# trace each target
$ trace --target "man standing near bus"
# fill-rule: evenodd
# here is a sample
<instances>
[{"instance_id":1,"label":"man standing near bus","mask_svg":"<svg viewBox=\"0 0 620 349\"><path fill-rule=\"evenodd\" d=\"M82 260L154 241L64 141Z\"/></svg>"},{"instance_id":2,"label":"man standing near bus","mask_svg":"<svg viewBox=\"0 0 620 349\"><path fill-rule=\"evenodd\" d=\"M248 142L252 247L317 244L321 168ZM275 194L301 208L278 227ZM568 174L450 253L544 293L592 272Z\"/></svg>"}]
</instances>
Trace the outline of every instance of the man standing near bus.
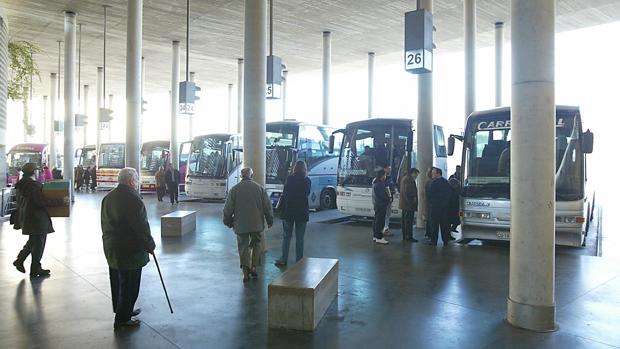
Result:
<instances>
[{"instance_id":1,"label":"man standing near bus","mask_svg":"<svg viewBox=\"0 0 620 349\"><path fill-rule=\"evenodd\" d=\"M437 245L439 229L441 229L441 235L444 246L448 245L451 236L450 231L450 222L448 212L449 204L452 193L452 188L446 179L442 175L442 170L433 166L432 173L431 171L433 180L428 193L427 192L430 204L429 210L430 214L430 224L431 232L429 245Z\"/></svg>"},{"instance_id":2,"label":"man standing near bus","mask_svg":"<svg viewBox=\"0 0 620 349\"><path fill-rule=\"evenodd\" d=\"M417 168L411 168L408 172L401 180L400 187L400 192L399 207L402 211L402 217L401 222L403 238L404 241L417 242L419 241L413 237L413 226L415 211L417 211L418 205L418 195L416 181L419 171Z\"/></svg>"},{"instance_id":3,"label":"man standing near bus","mask_svg":"<svg viewBox=\"0 0 620 349\"><path fill-rule=\"evenodd\" d=\"M384 238L383 230L385 224L386 212L390 204L389 190L386 186L385 182L386 178L386 174L384 170L378 170L376 177L373 181L373 186L372 197L375 214L373 224L373 241L378 244L386 244L390 243Z\"/></svg>"}]
</instances>

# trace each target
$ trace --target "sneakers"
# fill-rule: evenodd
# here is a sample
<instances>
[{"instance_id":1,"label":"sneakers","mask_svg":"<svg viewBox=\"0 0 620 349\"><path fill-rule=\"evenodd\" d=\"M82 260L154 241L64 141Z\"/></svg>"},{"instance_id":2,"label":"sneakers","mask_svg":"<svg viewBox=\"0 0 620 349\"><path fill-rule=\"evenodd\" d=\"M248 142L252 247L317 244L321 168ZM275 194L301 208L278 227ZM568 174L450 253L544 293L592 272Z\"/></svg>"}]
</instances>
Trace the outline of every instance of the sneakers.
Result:
<instances>
[{"instance_id":1,"label":"sneakers","mask_svg":"<svg viewBox=\"0 0 620 349\"><path fill-rule=\"evenodd\" d=\"M379 239L374 237L373 237L373 241L378 244L387 244L390 242L384 239L386 238L384 238Z\"/></svg>"}]
</instances>

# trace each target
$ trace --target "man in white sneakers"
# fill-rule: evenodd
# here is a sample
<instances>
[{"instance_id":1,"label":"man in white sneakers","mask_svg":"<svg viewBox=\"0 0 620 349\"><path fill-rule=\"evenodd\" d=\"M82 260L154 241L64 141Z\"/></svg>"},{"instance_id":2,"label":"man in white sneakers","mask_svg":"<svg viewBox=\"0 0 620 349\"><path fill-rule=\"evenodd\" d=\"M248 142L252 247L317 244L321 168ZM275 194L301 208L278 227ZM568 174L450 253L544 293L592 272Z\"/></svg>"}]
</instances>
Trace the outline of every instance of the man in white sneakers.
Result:
<instances>
[{"instance_id":1,"label":"man in white sneakers","mask_svg":"<svg viewBox=\"0 0 620 349\"><path fill-rule=\"evenodd\" d=\"M384 239L383 231L386 217L386 212L390 204L390 198L388 194L388 190L385 183L386 178L386 174L384 170L378 170L376 177L373 181L373 190L372 195L375 214L373 224L373 242L380 244L388 244L388 241Z\"/></svg>"}]
</instances>

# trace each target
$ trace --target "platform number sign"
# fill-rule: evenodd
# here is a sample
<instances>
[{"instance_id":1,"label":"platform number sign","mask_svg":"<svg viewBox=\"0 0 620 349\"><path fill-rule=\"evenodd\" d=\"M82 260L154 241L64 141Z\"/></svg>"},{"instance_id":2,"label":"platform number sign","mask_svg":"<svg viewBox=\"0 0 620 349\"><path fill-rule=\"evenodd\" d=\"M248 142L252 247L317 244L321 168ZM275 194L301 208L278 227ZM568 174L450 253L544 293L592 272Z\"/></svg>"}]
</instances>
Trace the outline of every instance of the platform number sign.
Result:
<instances>
[{"instance_id":1,"label":"platform number sign","mask_svg":"<svg viewBox=\"0 0 620 349\"><path fill-rule=\"evenodd\" d=\"M411 50L405 52L405 70L412 72L421 71L432 71L432 53L427 50L420 49L418 50Z\"/></svg>"},{"instance_id":2,"label":"platform number sign","mask_svg":"<svg viewBox=\"0 0 620 349\"><path fill-rule=\"evenodd\" d=\"M194 114L195 112L195 104L193 103L179 103L179 113L184 114Z\"/></svg>"},{"instance_id":3,"label":"platform number sign","mask_svg":"<svg viewBox=\"0 0 620 349\"><path fill-rule=\"evenodd\" d=\"M267 83L266 86L266 98L269 99L280 99L281 97L281 85L277 84L273 84Z\"/></svg>"}]
</instances>

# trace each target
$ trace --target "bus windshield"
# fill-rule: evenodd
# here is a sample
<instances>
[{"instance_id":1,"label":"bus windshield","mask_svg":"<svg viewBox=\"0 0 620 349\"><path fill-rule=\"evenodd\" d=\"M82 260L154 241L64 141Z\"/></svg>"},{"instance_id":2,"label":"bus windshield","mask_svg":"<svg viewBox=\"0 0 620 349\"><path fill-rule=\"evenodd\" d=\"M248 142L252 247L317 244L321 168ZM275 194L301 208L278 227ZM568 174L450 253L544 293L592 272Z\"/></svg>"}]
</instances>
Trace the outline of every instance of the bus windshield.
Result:
<instances>
[{"instance_id":1,"label":"bus windshield","mask_svg":"<svg viewBox=\"0 0 620 349\"><path fill-rule=\"evenodd\" d=\"M511 141L510 118L509 113L491 118L487 117L468 123L468 128L473 129L472 133L466 131L466 139L467 147L465 156L466 176L464 190L464 196L474 197L509 198L510 190L510 149ZM556 200L576 200L582 198L584 190L583 185L583 155L579 138L581 131L579 120L575 115L558 115L556 119L556 137L555 141L556 155Z\"/></svg>"},{"instance_id":2,"label":"bus windshield","mask_svg":"<svg viewBox=\"0 0 620 349\"><path fill-rule=\"evenodd\" d=\"M190 176L197 176L215 178L226 178L226 166L224 150L225 143L228 139L225 137L200 137L193 141L189 164L188 168Z\"/></svg>"},{"instance_id":3,"label":"bus windshield","mask_svg":"<svg viewBox=\"0 0 620 349\"><path fill-rule=\"evenodd\" d=\"M79 166L80 164L83 168L87 168L95 165L96 153L96 149L84 148L81 153L79 161Z\"/></svg>"},{"instance_id":4,"label":"bus windshield","mask_svg":"<svg viewBox=\"0 0 620 349\"><path fill-rule=\"evenodd\" d=\"M338 184L353 186L370 186L377 171L388 165L392 167L392 175L399 174L399 167L405 154L408 133L411 129L410 122L401 123L367 124L358 124L347 127L345 131L338 172Z\"/></svg>"},{"instance_id":5,"label":"bus windshield","mask_svg":"<svg viewBox=\"0 0 620 349\"><path fill-rule=\"evenodd\" d=\"M289 172L293 158L293 148L297 148L297 139L299 131L299 126L295 124L269 123L266 128L266 183L273 184L283 184Z\"/></svg>"},{"instance_id":6,"label":"bus windshield","mask_svg":"<svg viewBox=\"0 0 620 349\"><path fill-rule=\"evenodd\" d=\"M121 169L125 167L125 144L102 144L100 148L101 149L98 160L98 168L110 168Z\"/></svg>"},{"instance_id":7,"label":"bus windshield","mask_svg":"<svg viewBox=\"0 0 620 349\"><path fill-rule=\"evenodd\" d=\"M16 175L19 173L19 169L24 165L28 163L34 163L40 166L42 161L42 154L39 152L11 152L8 159L9 169L9 175Z\"/></svg>"},{"instance_id":8,"label":"bus windshield","mask_svg":"<svg viewBox=\"0 0 620 349\"><path fill-rule=\"evenodd\" d=\"M163 146L153 146L149 147L143 146L141 157L141 172L146 173L154 173L162 166L164 166L168 159L169 150Z\"/></svg>"}]
</instances>

